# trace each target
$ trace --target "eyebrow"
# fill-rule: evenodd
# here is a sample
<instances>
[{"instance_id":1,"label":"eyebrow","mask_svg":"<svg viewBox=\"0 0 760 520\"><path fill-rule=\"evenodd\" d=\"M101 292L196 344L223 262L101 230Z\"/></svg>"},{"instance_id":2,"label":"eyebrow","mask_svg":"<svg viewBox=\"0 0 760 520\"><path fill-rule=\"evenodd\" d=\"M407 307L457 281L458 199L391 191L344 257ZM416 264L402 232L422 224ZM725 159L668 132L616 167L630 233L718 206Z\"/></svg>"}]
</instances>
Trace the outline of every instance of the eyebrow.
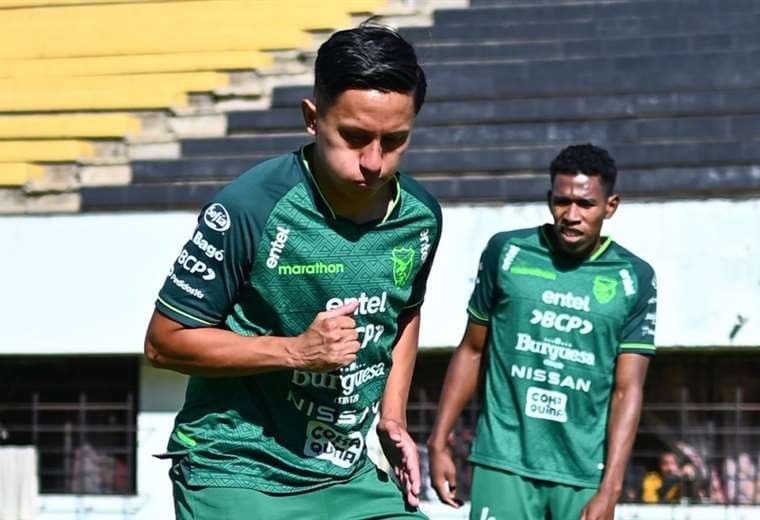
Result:
<instances>
[{"instance_id":1,"label":"eyebrow","mask_svg":"<svg viewBox=\"0 0 760 520\"><path fill-rule=\"evenodd\" d=\"M593 205L597 204L597 200L594 198L577 197L573 197L561 195L553 195L552 197L554 201L561 202L566 202L587 203Z\"/></svg>"},{"instance_id":2,"label":"eyebrow","mask_svg":"<svg viewBox=\"0 0 760 520\"><path fill-rule=\"evenodd\" d=\"M374 135L373 133L364 128L358 126L348 125L339 125L338 127L339 131L344 132L359 133L361 134ZM400 137L411 132L411 128L406 129L401 129L382 134L383 137L392 136L396 137L396 136Z\"/></svg>"}]
</instances>

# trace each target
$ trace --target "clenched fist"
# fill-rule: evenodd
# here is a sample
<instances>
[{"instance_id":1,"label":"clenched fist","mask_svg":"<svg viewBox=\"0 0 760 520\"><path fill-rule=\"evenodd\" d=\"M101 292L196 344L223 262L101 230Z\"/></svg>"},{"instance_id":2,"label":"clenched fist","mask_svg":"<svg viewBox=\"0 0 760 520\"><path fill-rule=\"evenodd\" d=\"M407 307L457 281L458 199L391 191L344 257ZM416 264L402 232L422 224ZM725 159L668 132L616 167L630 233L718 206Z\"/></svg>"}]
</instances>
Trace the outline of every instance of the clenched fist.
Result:
<instances>
[{"instance_id":1,"label":"clenched fist","mask_svg":"<svg viewBox=\"0 0 760 520\"><path fill-rule=\"evenodd\" d=\"M360 348L355 320L350 316L357 308L359 302L353 302L335 309L317 314L311 325L290 344L287 348L291 368L315 372L328 372L350 364L356 360L356 355Z\"/></svg>"}]
</instances>

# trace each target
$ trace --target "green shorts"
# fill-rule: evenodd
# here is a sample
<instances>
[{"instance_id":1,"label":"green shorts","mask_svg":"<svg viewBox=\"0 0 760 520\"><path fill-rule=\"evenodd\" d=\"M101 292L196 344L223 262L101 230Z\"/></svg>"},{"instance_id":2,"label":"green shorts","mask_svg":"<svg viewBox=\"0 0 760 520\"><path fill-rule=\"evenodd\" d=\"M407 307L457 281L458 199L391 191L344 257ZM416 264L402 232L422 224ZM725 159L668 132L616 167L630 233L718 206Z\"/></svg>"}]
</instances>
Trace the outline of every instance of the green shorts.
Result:
<instances>
[{"instance_id":1,"label":"green shorts","mask_svg":"<svg viewBox=\"0 0 760 520\"><path fill-rule=\"evenodd\" d=\"M200 487L187 484L181 476L176 473L172 475L176 520L183 520L279 520L295 520L306 519L313 520L428 519L418 509L407 506L400 490L386 473L373 467L350 481L296 494L284 495L272 495L251 489L241 488Z\"/></svg>"},{"instance_id":2,"label":"green shorts","mask_svg":"<svg viewBox=\"0 0 760 520\"><path fill-rule=\"evenodd\" d=\"M580 518L581 511L596 492L596 489L577 487L523 477L506 471L475 464L473 475L470 520L576 520Z\"/></svg>"}]
</instances>

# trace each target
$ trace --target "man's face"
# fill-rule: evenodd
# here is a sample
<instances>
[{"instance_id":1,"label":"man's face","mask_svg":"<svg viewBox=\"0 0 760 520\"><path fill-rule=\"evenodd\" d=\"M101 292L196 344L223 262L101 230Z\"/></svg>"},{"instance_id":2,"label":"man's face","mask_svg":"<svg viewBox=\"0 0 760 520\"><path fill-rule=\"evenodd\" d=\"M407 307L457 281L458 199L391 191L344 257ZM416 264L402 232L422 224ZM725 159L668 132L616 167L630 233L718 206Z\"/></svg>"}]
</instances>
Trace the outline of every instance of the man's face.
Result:
<instances>
[{"instance_id":1,"label":"man's face","mask_svg":"<svg viewBox=\"0 0 760 520\"><path fill-rule=\"evenodd\" d=\"M615 195L607 195L599 175L588 176L581 173L556 174L552 185L552 189L548 194L548 202L554 221L554 235L559 248L566 254L573 257L584 258L591 255L600 244L603 221L613 216L619 203L619 197Z\"/></svg>"},{"instance_id":2,"label":"man's face","mask_svg":"<svg viewBox=\"0 0 760 520\"><path fill-rule=\"evenodd\" d=\"M663 477L680 476L680 469L677 458L674 453L664 453L660 458L659 464L660 468L660 472Z\"/></svg>"},{"instance_id":3,"label":"man's face","mask_svg":"<svg viewBox=\"0 0 760 520\"><path fill-rule=\"evenodd\" d=\"M309 100L303 101L303 110L308 132L315 137L316 145L315 151L317 163L337 191L347 197L355 196L366 197L378 192L394 176L401 158L408 146L415 115L413 94L367 90L350 89L342 93L326 108L316 106Z\"/></svg>"}]
</instances>

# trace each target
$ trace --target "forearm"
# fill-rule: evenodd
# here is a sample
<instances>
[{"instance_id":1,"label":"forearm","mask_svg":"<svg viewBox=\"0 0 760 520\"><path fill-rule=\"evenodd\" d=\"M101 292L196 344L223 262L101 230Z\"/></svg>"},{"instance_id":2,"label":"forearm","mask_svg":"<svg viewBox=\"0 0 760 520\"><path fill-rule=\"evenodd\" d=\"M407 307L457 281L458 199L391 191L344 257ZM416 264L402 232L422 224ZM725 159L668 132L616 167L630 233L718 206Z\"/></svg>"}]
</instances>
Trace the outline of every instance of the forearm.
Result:
<instances>
[{"instance_id":1,"label":"forearm","mask_svg":"<svg viewBox=\"0 0 760 520\"><path fill-rule=\"evenodd\" d=\"M467 345L461 345L454 353L445 378L435 423L428 443L431 448L442 448L446 446L448 436L466 404L472 397L476 390L482 357L482 351L471 348Z\"/></svg>"},{"instance_id":2,"label":"forearm","mask_svg":"<svg viewBox=\"0 0 760 520\"><path fill-rule=\"evenodd\" d=\"M189 329L180 327L158 314L154 314L148 329L145 342L145 355L154 367L172 370L186 374L208 377L229 377L251 375L290 367L292 363L289 354L295 338L273 337L266 336L258 337L242 336L227 330L212 328Z\"/></svg>"},{"instance_id":3,"label":"forearm","mask_svg":"<svg viewBox=\"0 0 760 520\"><path fill-rule=\"evenodd\" d=\"M643 393L641 387L635 385L630 388L622 389L617 389L613 392L608 427L607 457L604 476L599 490L610 494L618 499L622 491L625 470L629 460L637 429L642 406Z\"/></svg>"},{"instance_id":4,"label":"forearm","mask_svg":"<svg viewBox=\"0 0 760 520\"><path fill-rule=\"evenodd\" d=\"M381 420L392 420L406 430L407 420L406 421L408 397L415 365L418 347L420 318L419 310L415 309L406 313L400 317L400 332L398 341L394 347L392 356L393 362L385 387L381 409Z\"/></svg>"}]
</instances>

